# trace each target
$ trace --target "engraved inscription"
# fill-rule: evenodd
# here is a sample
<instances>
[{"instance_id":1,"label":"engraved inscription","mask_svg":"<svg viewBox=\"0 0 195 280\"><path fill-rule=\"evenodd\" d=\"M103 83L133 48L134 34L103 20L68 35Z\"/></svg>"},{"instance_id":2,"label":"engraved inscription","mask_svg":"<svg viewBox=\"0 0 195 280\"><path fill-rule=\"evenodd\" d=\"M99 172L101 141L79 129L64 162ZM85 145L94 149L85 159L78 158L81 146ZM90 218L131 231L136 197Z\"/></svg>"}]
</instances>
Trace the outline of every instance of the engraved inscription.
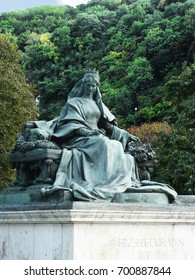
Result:
<instances>
[{"instance_id":1,"label":"engraved inscription","mask_svg":"<svg viewBox=\"0 0 195 280\"><path fill-rule=\"evenodd\" d=\"M118 243L119 247L140 247L144 248L151 247L165 247L172 247L170 248L176 247L176 248L185 246L184 245L184 241L183 239L169 238L140 238L127 237L123 238L119 238Z\"/></svg>"}]
</instances>

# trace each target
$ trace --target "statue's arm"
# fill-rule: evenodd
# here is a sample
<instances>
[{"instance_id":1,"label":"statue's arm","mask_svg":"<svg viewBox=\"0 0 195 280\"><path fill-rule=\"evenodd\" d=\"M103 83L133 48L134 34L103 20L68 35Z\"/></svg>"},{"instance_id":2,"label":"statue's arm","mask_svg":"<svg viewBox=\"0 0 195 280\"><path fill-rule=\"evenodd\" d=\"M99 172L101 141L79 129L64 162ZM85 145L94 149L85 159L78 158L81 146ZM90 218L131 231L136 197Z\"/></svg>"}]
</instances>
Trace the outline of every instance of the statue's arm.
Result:
<instances>
[{"instance_id":1,"label":"statue's arm","mask_svg":"<svg viewBox=\"0 0 195 280\"><path fill-rule=\"evenodd\" d=\"M105 131L102 129L93 129L95 130L84 128L86 127L81 127L83 128L80 128L76 130L75 131L75 135L78 136L84 136L84 137L97 135L104 134L105 134Z\"/></svg>"},{"instance_id":2,"label":"statue's arm","mask_svg":"<svg viewBox=\"0 0 195 280\"><path fill-rule=\"evenodd\" d=\"M110 137L113 138L113 134L115 135L114 138L116 137L116 140L119 140L119 138L124 137L124 135L127 140L127 143L132 141L135 142L139 143L141 142L139 138L122 129L117 127L117 125L109 122L110 121L104 120L100 122L101 127L106 131L106 135L110 138ZM116 134L116 130L117 132L117 137ZM118 136L119 135L121 136Z\"/></svg>"},{"instance_id":3,"label":"statue's arm","mask_svg":"<svg viewBox=\"0 0 195 280\"><path fill-rule=\"evenodd\" d=\"M132 142L130 141L136 142L140 144L141 144L141 140L136 136L129 133L129 137L128 142Z\"/></svg>"},{"instance_id":4,"label":"statue's arm","mask_svg":"<svg viewBox=\"0 0 195 280\"><path fill-rule=\"evenodd\" d=\"M99 129L105 132L102 134L104 134L109 137L111 137L114 127L115 126L117 125L112 123L111 123L108 121L104 119L101 119L98 125Z\"/></svg>"}]
</instances>

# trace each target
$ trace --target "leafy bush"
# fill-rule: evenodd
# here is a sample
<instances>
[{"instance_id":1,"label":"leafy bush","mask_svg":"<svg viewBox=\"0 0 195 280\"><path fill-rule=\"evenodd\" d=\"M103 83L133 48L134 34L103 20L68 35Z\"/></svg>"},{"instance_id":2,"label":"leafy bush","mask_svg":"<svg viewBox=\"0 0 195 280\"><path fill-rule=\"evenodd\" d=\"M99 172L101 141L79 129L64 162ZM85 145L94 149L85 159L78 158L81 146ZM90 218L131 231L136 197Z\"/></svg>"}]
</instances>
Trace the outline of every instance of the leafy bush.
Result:
<instances>
[{"instance_id":1,"label":"leafy bush","mask_svg":"<svg viewBox=\"0 0 195 280\"><path fill-rule=\"evenodd\" d=\"M172 129L171 128L167 122L155 122L151 123L145 123L139 126L132 126L129 128L127 128L127 131L134 135L135 135L140 138L143 143L149 143L154 144L158 138L158 134L161 132L167 132L167 133L171 132Z\"/></svg>"},{"instance_id":2,"label":"leafy bush","mask_svg":"<svg viewBox=\"0 0 195 280\"><path fill-rule=\"evenodd\" d=\"M0 34L0 101L1 99L0 108L0 139L1 137L0 146L0 188L5 187L9 181L13 179L14 174L10 168L8 160L8 155L12 148L15 143L15 139L18 132L21 131L23 123L28 120L37 118L37 112L33 90L30 86L26 81L25 77L20 65L19 60L20 56L15 45L9 43L5 36Z\"/></svg>"}]
</instances>

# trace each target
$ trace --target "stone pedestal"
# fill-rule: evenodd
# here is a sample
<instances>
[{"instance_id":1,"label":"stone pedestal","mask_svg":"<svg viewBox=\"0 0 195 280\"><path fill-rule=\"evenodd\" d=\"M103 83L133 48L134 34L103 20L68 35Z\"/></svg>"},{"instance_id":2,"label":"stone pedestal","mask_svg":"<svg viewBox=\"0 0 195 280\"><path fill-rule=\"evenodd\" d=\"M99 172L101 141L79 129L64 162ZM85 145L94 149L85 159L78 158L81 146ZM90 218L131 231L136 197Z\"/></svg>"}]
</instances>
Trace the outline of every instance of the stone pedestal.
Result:
<instances>
[{"instance_id":1,"label":"stone pedestal","mask_svg":"<svg viewBox=\"0 0 195 280\"><path fill-rule=\"evenodd\" d=\"M102 203L73 202L68 209L48 209L42 210L4 211L0 212L0 259L3 260L38 260L40 259L59 260L140 260L144 259L151 260L158 260L169 259L173 260L186 259L195 259L195 207L192 205L186 206L182 205L162 205L157 207L150 205L139 206L134 204L124 203L123 204L115 203L110 204Z\"/></svg>"}]
</instances>

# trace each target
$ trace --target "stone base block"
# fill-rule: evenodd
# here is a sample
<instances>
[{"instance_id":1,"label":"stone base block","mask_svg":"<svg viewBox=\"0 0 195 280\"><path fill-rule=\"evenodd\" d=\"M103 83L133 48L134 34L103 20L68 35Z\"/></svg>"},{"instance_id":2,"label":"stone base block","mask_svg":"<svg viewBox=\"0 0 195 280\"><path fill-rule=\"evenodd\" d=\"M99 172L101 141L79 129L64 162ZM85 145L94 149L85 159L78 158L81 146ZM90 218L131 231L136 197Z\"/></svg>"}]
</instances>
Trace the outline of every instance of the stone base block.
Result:
<instances>
[{"instance_id":1,"label":"stone base block","mask_svg":"<svg viewBox=\"0 0 195 280\"><path fill-rule=\"evenodd\" d=\"M73 202L71 209L56 209L29 211L9 211L0 212L0 260L37 260L41 259L48 260L137 260L145 259L150 260L158 260L169 259L173 260L182 259L195 259L195 206L172 205L156 207L135 206L127 204L111 203L113 204L99 203Z\"/></svg>"},{"instance_id":2,"label":"stone base block","mask_svg":"<svg viewBox=\"0 0 195 280\"><path fill-rule=\"evenodd\" d=\"M70 192L68 191L59 190L55 192L49 196L43 196L41 193L41 188L49 186L42 184L39 184L26 187L10 187L0 192L0 211L15 210L25 210L46 209L51 208L49 209L54 209L58 208L65 209L72 207L73 199ZM112 204L120 203L125 204L123 203L146 205L169 205L168 196L163 193L146 193L132 192L130 193L119 193L115 195L111 202Z\"/></svg>"},{"instance_id":3,"label":"stone base block","mask_svg":"<svg viewBox=\"0 0 195 280\"><path fill-rule=\"evenodd\" d=\"M140 193L133 192L129 193L122 193L116 194L112 200L112 202L121 203L139 203L140 205L147 204L161 205L165 205L169 204L169 201L167 195L162 193Z\"/></svg>"}]
</instances>

